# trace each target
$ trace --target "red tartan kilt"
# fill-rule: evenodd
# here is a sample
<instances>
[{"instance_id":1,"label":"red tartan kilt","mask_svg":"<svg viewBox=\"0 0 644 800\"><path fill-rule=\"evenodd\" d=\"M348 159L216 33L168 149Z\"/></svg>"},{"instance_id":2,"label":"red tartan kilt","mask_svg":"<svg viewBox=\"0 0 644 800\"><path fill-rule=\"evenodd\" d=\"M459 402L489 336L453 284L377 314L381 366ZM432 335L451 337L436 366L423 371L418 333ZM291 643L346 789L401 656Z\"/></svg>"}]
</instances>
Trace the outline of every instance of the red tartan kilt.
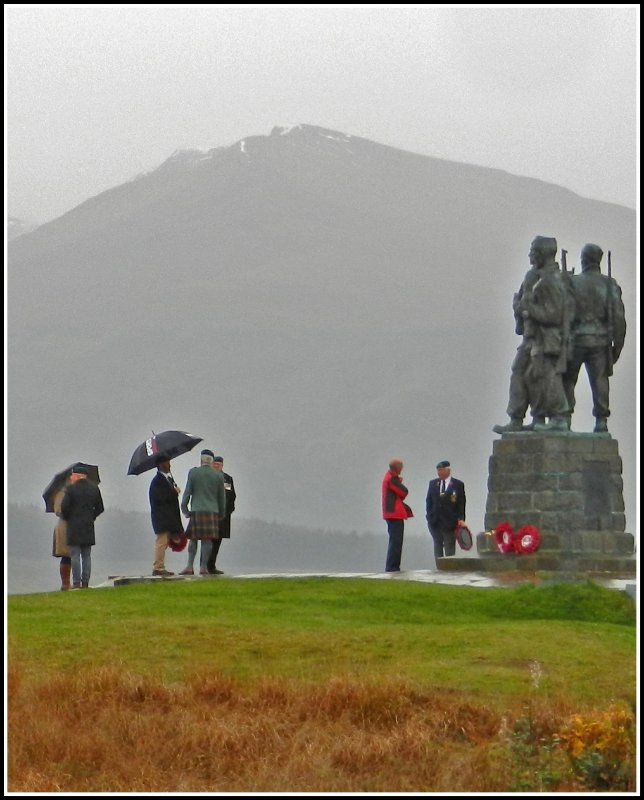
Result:
<instances>
[{"instance_id":1,"label":"red tartan kilt","mask_svg":"<svg viewBox=\"0 0 644 800\"><path fill-rule=\"evenodd\" d=\"M192 512L186 530L186 535L188 539L197 540L203 540L218 539L220 535L219 531L220 515L215 513L199 512Z\"/></svg>"}]
</instances>

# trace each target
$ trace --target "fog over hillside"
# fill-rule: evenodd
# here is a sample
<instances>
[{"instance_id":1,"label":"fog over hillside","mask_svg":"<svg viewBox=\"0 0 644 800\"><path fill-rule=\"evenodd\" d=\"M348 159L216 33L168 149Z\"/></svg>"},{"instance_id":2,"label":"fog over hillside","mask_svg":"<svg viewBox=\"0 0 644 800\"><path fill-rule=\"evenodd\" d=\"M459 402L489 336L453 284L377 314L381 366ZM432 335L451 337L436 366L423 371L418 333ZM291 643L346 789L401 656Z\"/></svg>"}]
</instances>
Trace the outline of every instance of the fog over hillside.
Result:
<instances>
[{"instance_id":1,"label":"fog over hillside","mask_svg":"<svg viewBox=\"0 0 644 800\"><path fill-rule=\"evenodd\" d=\"M628 531L635 530L636 478L636 215L627 208L583 198L562 187L492 169L417 155L339 132L302 124L205 152L178 152L157 169L91 199L61 217L11 242L8 255L8 498L13 503L35 504L54 473L77 460L99 464L106 508L146 511L150 475L126 476L131 452L154 430L183 429L203 437L203 444L225 457L225 469L235 477L240 517L335 531L381 532L379 485L390 456L402 457L415 518L407 524L410 534L424 533L424 497L437 461L447 458L468 489L467 519L473 532L482 530L494 423L504 423L511 363L518 343L510 304L528 266L527 252L534 235L555 236L574 267L586 241L612 251L613 274L623 288L628 326L626 345L612 381L610 430L621 446ZM587 377L581 374L573 430L592 431ZM198 462L198 449L173 461L173 473L182 487L189 468Z\"/></svg>"},{"instance_id":2,"label":"fog over hillside","mask_svg":"<svg viewBox=\"0 0 644 800\"><path fill-rule=\"evenodd\" d=\"M372 535L353 532L313 529L233 516L230 539L222 542L216 565L228 576L256 574L320 573L379 573L384 571L388 540L386 529ZM52 514L45 514L39 507L8 504L7 527L11 534L7 543L8 560L11 566L7 571L6 587L10 595L60 590L59 560L51 555L52 534L57 518ZM96 522L96 544L92 550L92 587L107 583L109 576L151 575L154 540L149 513L108 510ZM434 568L433 547L429 533L419 536L405 536L402 565L405 570ZM187 565L187 550L178 553L168 550L166 554L166 568L177 573ZM473 555L473 551L458 551L461 556Z\"/></svg>"}]
</instances>

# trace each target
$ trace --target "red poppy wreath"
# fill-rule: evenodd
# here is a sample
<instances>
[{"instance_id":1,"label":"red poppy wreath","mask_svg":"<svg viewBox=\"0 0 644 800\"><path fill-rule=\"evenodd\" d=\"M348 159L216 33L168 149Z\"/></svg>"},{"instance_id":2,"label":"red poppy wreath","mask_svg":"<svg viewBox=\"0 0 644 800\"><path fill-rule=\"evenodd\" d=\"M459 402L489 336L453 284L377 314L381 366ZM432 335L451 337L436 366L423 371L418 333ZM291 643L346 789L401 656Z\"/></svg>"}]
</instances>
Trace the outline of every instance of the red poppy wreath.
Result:
<instances>
[{"instance_id":1,"label":"red poppy wreath","mask_svg":"<svg viewBox=\"0 0 644 800\"><path fill-rule=\"evenodd\" d=\"M535 552L539 548L541 540L540 532L535 526L527 525L519 530L515 535L515 539L514 544L516 552L522 554L527 554Z\"/></svg>"},{"instance_id":2,"label":"red poppy wreath","mask_svg":"<svg viewBox=\"0 0 644 800\"><path fill-rule=\"evenodd\" d=\"M514 532L511 526L508 522L502 522L496 527L495 532L496 542L499 549L502 553L509 553L514 552Z\"/></svg>"}]
</instances>

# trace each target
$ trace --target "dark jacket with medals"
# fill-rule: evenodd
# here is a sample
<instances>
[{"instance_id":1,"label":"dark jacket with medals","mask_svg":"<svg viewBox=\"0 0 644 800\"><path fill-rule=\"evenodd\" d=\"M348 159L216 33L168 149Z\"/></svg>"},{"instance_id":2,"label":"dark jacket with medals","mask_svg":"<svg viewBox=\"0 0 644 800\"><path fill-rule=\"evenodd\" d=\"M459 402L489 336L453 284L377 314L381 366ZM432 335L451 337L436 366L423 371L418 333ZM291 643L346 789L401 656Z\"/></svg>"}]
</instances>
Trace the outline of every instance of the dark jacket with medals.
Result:
<instances>
[{"instance_id":1,"label":"dark jacket with medals","mask_svg":"<svg viewBox=\"0 0 644 800\"><path fill-rule=\"evenodd\" d=\"M426 516L430 529L452 530L456 528L457 522L466 518L465 514L466 500L464 482L451 477L445 492L441 494L440 489L441 479L434 479L430 481L426 500Z\"/></svg>"}]
</instances>

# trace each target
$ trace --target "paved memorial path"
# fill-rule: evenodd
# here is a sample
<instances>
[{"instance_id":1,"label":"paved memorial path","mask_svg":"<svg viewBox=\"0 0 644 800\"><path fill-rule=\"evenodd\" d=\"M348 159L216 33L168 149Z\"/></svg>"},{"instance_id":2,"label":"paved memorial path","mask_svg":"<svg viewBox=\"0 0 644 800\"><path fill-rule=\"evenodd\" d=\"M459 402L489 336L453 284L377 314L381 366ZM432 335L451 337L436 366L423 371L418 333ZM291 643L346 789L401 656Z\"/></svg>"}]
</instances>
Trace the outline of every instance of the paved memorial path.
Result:
<instances>
[{"instance_id":1,"label":"paved memorial path","mask_svg":"<svg viewBox=\"0 0 644 800\"><path fill-rule=\"evenodd\" d=\"M552 579L524 573L511 573L504 575L495 574L493 577L487 574L471 572L448 572L436 570L404 570L399 573L339 573L327 572L295 573L227 574L219 576L183 576L177 575L169 577L137 576L112 576L99 587L119 586L137 583L150 583L160 581L187 581L251 579L276 578L355 578L382 580L409 581L458 586L469 586L481 588L505 588L527 583L539 585L556 582ZM626 591L635 599L636 585L632 579L605 578L593 576L591 580L605 587Z\"/></svg>"}]
</instances>

